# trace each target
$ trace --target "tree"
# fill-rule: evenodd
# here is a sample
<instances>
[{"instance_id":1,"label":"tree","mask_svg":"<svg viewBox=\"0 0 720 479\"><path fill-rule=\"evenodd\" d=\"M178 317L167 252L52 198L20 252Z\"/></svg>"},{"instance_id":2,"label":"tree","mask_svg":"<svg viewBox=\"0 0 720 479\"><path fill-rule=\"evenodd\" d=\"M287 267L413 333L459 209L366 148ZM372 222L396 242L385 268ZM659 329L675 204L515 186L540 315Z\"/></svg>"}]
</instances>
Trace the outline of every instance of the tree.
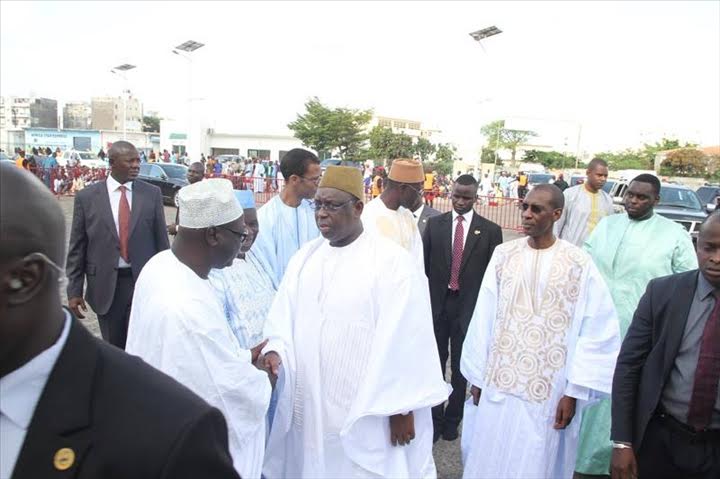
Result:
<instances>
[{"instance_id":1,"label":"tree","mask_svg":"<svg viewBox=\"0 0 720 479\"><path fill-rule=\"evenodd\" d=\"M423 162L429 161L430 156L436 152L436 146L429 141L425 138L419 137L414 146L414 150L416 154L420 157Z\"/></svg>"},{"instance_id":2,"label":"tree","mask_svg":"<svg viewBox=\"0 0 720 479\"><path fill-rule=\"evenodd\" d=\"M143 116L142 123L142 132L160 132L160 124L161 118L154 116Z\"/></svg>"},{"instance_id":3,"label":"tree","mask_svg":"<svg viewBox=\"0 0 720 479\"><path fill-rule=\"evenodd\" d=\"M337 149L341 159L356 160L361 157L367 136L364 132L365 127L372 117L372 110L359 110L343 108L332 109L322 104L318 98L314 97L305 103L305 114L297 114L297 119L286 126L294 132L295 137L302 141L304 145L313 149L319 153L331 151Z\"/></svg>"},{"instance_id":4,"label":"tree","mask_svg":"<svg viewBox=\"0 0 720 479\"><path fill-rule=\"evenodd\" d=\"M694 148L681 148L668 153L666 158L661 165L663 169L667 168L669 174L679 176L705 176L707 173L708 157L701 151Z\"/></svg>"},{"instance_id":5,"label":"tree","mask_svg":"<svg viewBox=\"0 0 720 479\"><path fill-rule=\"evenodd\" d=\"M502 148L511 150L511 167L516 168L516 155L518 146L525 144L530 137L537 136L537 133L529 130L519 130L505 129L505 120L497 120L486 125L481 128L481 132L487 139L487 145L489 149L496 150Z\"/></svg>"},{"instance_id":6,"label":"tree","mask_svg":"<svg viewBox=\"0 0 720 479\"><path fill-rule=\"evenodd\" d=\"M654 169L655 159L657 153L682 148L690 148L695 147L698 145L686 142L683 146L679 140L663 138L654 144L644 144L644 147L640 154L646 164L651 165L648 169Z\"/></svg>"},{"instance_id":7,"label":"tree","mask_svg":"<svg viewBox=\"0 0 720 479\"><path fill-rule=\"evenodd\" d=\"M641 151L628 149L618 152L603 152L595 155L595 157L605 160L608 164L610 170L622 170L629 169L648 170L653 169L653 162L648 162L647 157L643 155Z\"/></svg>"},{"instance_id":8,"label":"tree","mask_svg":"<svg viewBox=\"0 0 720 479\"><path fill-rule=\"evenodd\" d=\"M370 148L369 154L373 158L385 160L393 160L399 158L409 158L413 156L414 150L414 146L411 137L403 133L395 133L390 129L378 125L373 128L369 134Z\"/></svg>"},{"instance_id":9,"label":"tree","mask_svg":"<svg viewBox=\"0 0 720 479\"><path fill-rule=\"evenodd\" d=\"M450 175L453 173L453 167L456 156L456 149L454 145L450 144L440 144L437 146L436 157L434 164L435 169L439 174Z\"/></svg>"},{"instance_id":10,"label":"tree","mask_svg":"<svg viewBox=\"0 0 720 479\"><path fill-rule=\"evenodd\" d=\"M574 167L576 163L576 157L564 154L560 152L554 151L547 152L535 150L529 150L525 152L525 161L538 163L549 169L561 169Z\"/></svg>"}]
</instances>

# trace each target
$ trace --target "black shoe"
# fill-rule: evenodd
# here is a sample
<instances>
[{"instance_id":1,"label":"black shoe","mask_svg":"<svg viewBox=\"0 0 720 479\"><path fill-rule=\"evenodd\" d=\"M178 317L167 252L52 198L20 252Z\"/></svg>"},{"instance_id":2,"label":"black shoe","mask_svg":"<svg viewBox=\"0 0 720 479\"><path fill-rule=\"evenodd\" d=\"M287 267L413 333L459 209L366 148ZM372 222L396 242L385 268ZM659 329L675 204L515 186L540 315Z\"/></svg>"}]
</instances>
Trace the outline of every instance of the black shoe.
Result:
<instances>
[{"instance_id":1,"label":"black shoe","mask_svg":"<svg viewBox=\"0 0 720 479\"><path fill-rule=\"evenodd\" d=\"M446 427L442 435L443 439L447 441L452 441L456 440L459 436L458 429L457 427Z\"/></svg>"},{"instance_id":2,"label":"black shoe","mask_svg":"<svg viewBox=\"0 0 720 479\"><path fill-rule=\"evenodd\" d=\"M442 431L441 431L438 429L434 429L433 436L433 444L439 441L439 440L443 435Z\"/></svg>"}]
</instances>

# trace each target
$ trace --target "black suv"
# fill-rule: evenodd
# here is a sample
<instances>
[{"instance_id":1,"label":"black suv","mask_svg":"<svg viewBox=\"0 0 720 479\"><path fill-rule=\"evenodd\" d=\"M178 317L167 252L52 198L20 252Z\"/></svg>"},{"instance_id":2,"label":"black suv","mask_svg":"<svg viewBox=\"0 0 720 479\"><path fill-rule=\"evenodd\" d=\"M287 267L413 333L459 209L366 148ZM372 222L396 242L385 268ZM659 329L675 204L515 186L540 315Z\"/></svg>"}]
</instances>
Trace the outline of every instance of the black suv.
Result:
<instances>
[{"instance_id":1,"label":"black suv","mask_svg":"<svg viewBox=\"0 0 720 479\"><path fill-rule=\"evenodd\" d=\"M705 204L702 204L696 193L689 188L678 184L662 184L660 192L660 200L655 208L655 212L682 225L688 230L694 241L696 241L699 231L699 227L708 215Z\"/></svg>"},{"instance_id":2,"label":"black suv","mask_svg":"<svg viewBox=\"0 0 720 479\"><path fill-rule=\"evenodd\" d=\"M187 174L188 168L182 164L164 163L141 163L138 178L148 183L158 186L161 190L164 201L168 202L176 206L178 201L177 192L184 186L188 185Z\"/></svg>"}]
</instances>

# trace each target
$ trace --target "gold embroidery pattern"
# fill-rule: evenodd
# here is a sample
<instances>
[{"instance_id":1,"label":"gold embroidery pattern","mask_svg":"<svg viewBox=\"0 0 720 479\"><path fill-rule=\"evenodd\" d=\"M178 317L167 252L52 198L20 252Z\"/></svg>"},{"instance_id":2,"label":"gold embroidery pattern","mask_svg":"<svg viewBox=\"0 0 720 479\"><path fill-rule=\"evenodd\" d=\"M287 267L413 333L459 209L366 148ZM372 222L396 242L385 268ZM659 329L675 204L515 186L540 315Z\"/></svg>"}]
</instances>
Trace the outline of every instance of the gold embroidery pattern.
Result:
<instances>
[{"instance_id":1,"label":"gold embroidery pattern","mask_svg":"<svg viewBox=\"0 0 720 479\"><path fill-rule=\"evenodd\" d=\"M579 249L560 243L555 253L540 305L533 305L533 293L520 272L524 268L522 250L526 247L524 242L517 241L495 250L499 255L495 272L499 293L499 297L493 342L491 346L485 380L501 391L535 403L545 402L551 397L556 374L564 369L567 357L566 336L571 325L580 290L580 281L588 259Z\"/></svg>"}]
</instances>

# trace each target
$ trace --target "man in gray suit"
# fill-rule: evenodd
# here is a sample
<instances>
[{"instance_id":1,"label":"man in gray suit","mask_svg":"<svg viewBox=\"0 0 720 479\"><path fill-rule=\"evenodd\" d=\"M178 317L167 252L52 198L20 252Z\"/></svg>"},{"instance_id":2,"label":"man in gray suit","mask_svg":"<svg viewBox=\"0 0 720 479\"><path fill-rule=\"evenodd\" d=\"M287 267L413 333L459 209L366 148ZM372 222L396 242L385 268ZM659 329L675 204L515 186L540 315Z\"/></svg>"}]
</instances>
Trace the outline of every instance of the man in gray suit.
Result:
<instances>
[{"instance_id":1,"label":"man in gray suit","mask_svg":"<svg viewBox=\"0 0 720 479\"><path fill-rule=\"evenodd\" d=\"M429 206L424 204L422 196L417 196L416 201L410 209L418 222L418 227L421 237L423 234L429 218L441 214L441 212Z\"/></svg>"},{"instance_id":2,"label":"man in gray suit","mask_svg":"<svg viewBox=\"0 0 720 479\"><path fill-rule=\"evenodd\" d=\"M120 141L113 144L108 153L110 173L106 181L99 182L80 191L75 198L67 266L68 285L67 290L69 307L78 318L84 318L82 311L88 311L83 296L84 282L88 280L85 295L88 303L97 314L103 339L124 350L135 281L146 262L157 253L169 248L161 191L157 187L134 179L138 176L140 161L138 151L130 142Z\"/></svg>"}]
</instances>

